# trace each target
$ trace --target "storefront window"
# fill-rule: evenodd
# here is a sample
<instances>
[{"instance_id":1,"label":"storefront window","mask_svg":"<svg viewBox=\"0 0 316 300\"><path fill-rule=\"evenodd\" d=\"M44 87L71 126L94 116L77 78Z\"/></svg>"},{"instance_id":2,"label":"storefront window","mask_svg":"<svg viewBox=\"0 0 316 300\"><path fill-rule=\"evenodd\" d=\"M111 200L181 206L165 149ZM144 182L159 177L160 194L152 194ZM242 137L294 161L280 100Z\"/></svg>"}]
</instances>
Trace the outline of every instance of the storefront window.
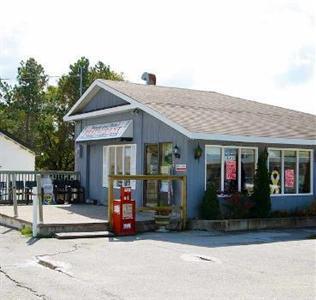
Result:
<instances>
[{"instance_id":1,"label":"storefront window","mask_svg":"<svg viewBox=\"0 0 316 300\"><path fill-rule=\"evenodd\" d=\"M224 192L227 193L231 193L237 191L238 191L238 182L237 178L238 172L238 149L234 148L224 148Z\"/></svg>"},{"instance_id":2,"label":"storefront window","mask_svg":"<svg viewBox=\"0 0 316 300\"><path fill-rule=\"evenodd\" d=\"M296 192L296 151L284 151L284 193L287 194L295 194Z\"/></svg>"},{"instance_id":3,"label":"storefront window","mask_svg":"<svg viewBox=\"0 0 316 300\"><path fill-rule=\"evenodd\" d=\"M107 187L107 179L108 175L128 175L135 174L136 166L136 145L114 145L112 146L105 146L103 150L103 186ZM128 180L123 183L123 181L115 181L113 186L117 188L123 185L126 186L132 185L133 190L135 187L135 180L130 181Z\"/></svg>"},{"instance_id":4,"label":"storefront window","mask_svg":"<svg viewBox=\"0 0 316 300\"><path fill-rule=\"evenodd\" d=\"M172 163L172 143L161 143L160 146L160 160L161 164L160 169L160 174L170 175L171 171Z\"/></svg>"},{"instance_id":5,"label":"storefront window","mask_svg":"<svg viewBox=\"0 0 316 300\"><path fill-rule=\"evenodd\" d=\"M125 175L131 175L131 147L129 146L125 146L124 151L124 167ZM130 181L128 179L124 184L125 186L129 186L130 185Z\"/></svg>"},{"instance_id":6,"label":"storefront window","mask_svg":"<svg viewBox=\"0 0 316 300\"><path fill-rule=\"evenodd\" d=\"M206 185L210 183L214 184L218 193L230 194L237 191L246 191L250 194L253 190L254 179L256 164L256 157L257 153L255 148L239 147L211 146L206 146Z\"/></svg>"},{"instance_id":7,"label":"storefront window","mask_svg":"<svg viewBox=\"0 0 316 300\"><path fill-rule=\"evenodd\" d=\"M281 192L282 172L281 159L282 161L282 154L280 150L270 150L269 153L269 161L270 181L270 186L271 194L280 194Z\"/></svg>"},{"instance_id":8,"label":"storefront window","mask_svg":"<svg viewBox=\"0 0 316 300\"><path fill-rule=\"evenodd\" d=\"M269 149L269 169L271 181L270 183L271 189L271 194L302 194L311 193L311 167L312 151L308 150L274 149Z\"/></svg>"},{"instance_id":9,"label":"storefront window","mask_svg":"<svg viewBox=\"0 0 316 300\"><path fill-rule=\"evenodd\" d=\"M299 154L299 193L309 193L311 192L310 185L310 152L306 151L300 151Z\"/></svg>"},{"instance_id":10,"label":"storefront window","mask_svg":"<svg viewBox=\"0 0 316 300\"><path fill-rule=\"evenodd\" d=\"M219 147L213 147L211 148L206 148L206 160L207 184L214 184L215 187L218 192L218 194L221 190L221 148Z\"/></svg>"},{"instance_id":11,"label":"storefront window","mask_svg":"<svg viewBox=\"0 0 316 300\"><path fill-rule=\"evenodd\" d=\"M116 175L122 175L123 173L123 148L122 146L118 146L117 148L116 146ZM118 187L122 186L122 181L117 181L116 184Z\"/></svg>"},{"instance_id":12,"label":"storefront window","mask_svg":"<svg viewBox=\"0 0 316 300\"><path fill-rule=\"evenodd\" d=\"M109 150L109 157L108 161L109 169L109 173L110 175L114 175L116 174L115 169L115 149L114 147L110 147Z\"/></svg>"},{"instance_id":13,"label":"storefront window","mask_svg":"<svg viewBox=\"0 0 316 300\"><path fill-rule=\"evenodd\" d=\"M248 193L252 193L253 191L254 183L255 167L255 150L253 149L241 149L241 190L243 191L247 191Z\"/></svg>"}]
</instances>

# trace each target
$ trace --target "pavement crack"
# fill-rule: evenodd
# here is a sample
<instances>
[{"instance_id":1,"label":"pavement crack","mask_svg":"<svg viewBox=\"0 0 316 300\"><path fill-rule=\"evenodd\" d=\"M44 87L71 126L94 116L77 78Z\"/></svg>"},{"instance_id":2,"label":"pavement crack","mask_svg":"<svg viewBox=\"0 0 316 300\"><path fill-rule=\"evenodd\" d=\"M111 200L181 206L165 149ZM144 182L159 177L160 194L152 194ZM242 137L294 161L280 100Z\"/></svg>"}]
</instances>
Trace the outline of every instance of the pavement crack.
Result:
<instances>
[{"instance_id":1,"label":"pavement crack","mask_svg":"<svg viewBox=\"0 0 316 300\"><path fill-rule=\"evenodd\" d=\"M75 277L70 274L62 270L59 266L55 265L52 263L48 261L37 258L37 263L42 266L52 270L63 274L69 277L73 278Z\"/></svg>"},{"instance_id":2,"label":"pavement crack","mask_svg":"<svg viewBox=\"0 0 316 300\"><path fill-rule=\"evenodd\" d=\"M46 257L53 257L58 255L72 253L78 250L79 248L79 247L76 243L74 246L73 244L73 249L65 251L59 251L54 253L50 253L38 255L35 256L36 259L38 264L44 267L49 269L63 274L69 277L74 278L72 275L62 270L60 266L54 264L44 259L41 258Z\"/></svg>"},{"instance_id":3,"label":"pavement crack","mask_svg":"<svg viewBox=\"0 0 316 300\"><path fill-rule=\"evenodd\" d=\"M5 271L0 267L0 273L2 274L8 279L16 285L17 287L25 289L32 293L35 296L42 299L47 299L47 297L43 294L41 294L35 290L28 286L18 281L11 276Z\"/></svg>"},{"instance_id":4,"label":"pavement crack","mask_svg":"<svg viewBox=\"0 0 316 300\"><path fill-rule=\"evenodd\" d=\"M40 257L45 257L43 256L47 257L47 256L51 257L63 254L66 254L74 252L78 250L79 250L79 248L78 244L72 245L73 249L65 251L59 251L54 253L50 253L38 255L34 256L38 259Z\"/></svg>"}]
</instances>

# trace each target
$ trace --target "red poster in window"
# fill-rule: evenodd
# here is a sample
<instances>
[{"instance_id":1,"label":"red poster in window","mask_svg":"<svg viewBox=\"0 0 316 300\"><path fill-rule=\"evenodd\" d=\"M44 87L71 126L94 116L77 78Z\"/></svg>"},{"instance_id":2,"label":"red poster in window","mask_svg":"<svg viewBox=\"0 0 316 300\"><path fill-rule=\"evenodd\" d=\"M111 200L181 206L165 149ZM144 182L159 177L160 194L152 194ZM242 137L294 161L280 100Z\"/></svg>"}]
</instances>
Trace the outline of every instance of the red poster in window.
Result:
<instances>
[{"instance_id":1,"label":"red poster in window","mask_svg":"<svg viewBox=\"0 0 316 300\"><path fill-rule=\"evenodd\" d=\"M285 172L285 187L290 188L294 188L295 178L294 169L286 169Z\"/></svg>"},{"instance_id":2,"label":"red poster in window","mask_svg":"<svg viewBox=\"0 0 316 300\"><path fill-rule=\"evenodd\" d=\"M237 170L236 165L236 161L234 160L227 160L226 163L226 180L236 180L236 168Z\"/></svg>"}]
</instances>

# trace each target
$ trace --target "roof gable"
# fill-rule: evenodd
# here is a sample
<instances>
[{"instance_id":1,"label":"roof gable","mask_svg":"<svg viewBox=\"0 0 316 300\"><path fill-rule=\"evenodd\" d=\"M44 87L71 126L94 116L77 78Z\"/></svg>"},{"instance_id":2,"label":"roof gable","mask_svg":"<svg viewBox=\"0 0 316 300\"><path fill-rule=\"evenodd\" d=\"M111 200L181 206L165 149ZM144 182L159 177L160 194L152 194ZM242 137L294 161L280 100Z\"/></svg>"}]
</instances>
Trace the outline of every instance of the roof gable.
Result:
<instances>
[{"instance_id":1,"label":"roof gable","mask_svg":"<svg viewBox=\"0 0 316 300\"><path fill-rule=\"evenodd\" d=\"M78 112L79 113L85 113L103 109L107 109L124 105L128 105L129 103L107 91L103 89L100 89L91 99L91 100L84 105Z\"/></svg>"}]
</instances>

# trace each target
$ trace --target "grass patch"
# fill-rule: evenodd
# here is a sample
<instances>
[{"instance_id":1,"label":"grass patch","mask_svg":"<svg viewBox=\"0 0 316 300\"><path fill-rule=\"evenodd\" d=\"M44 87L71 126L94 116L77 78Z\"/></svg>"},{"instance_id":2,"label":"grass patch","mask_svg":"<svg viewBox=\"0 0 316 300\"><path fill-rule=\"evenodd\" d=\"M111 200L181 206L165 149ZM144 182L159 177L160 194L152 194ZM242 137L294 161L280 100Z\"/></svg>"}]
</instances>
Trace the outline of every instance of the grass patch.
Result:
<instances>
[{"instance_id":1,"label":"grass patch","mask_svg":"<svg viewBox=\"0 0 316 300\"><path fill-rule=\"evenodd\" d=\"M32 237L32 228L30 226L26 226L24 225L20 231L23 236L28 237Z\"/></svg>"}]
</instances>

